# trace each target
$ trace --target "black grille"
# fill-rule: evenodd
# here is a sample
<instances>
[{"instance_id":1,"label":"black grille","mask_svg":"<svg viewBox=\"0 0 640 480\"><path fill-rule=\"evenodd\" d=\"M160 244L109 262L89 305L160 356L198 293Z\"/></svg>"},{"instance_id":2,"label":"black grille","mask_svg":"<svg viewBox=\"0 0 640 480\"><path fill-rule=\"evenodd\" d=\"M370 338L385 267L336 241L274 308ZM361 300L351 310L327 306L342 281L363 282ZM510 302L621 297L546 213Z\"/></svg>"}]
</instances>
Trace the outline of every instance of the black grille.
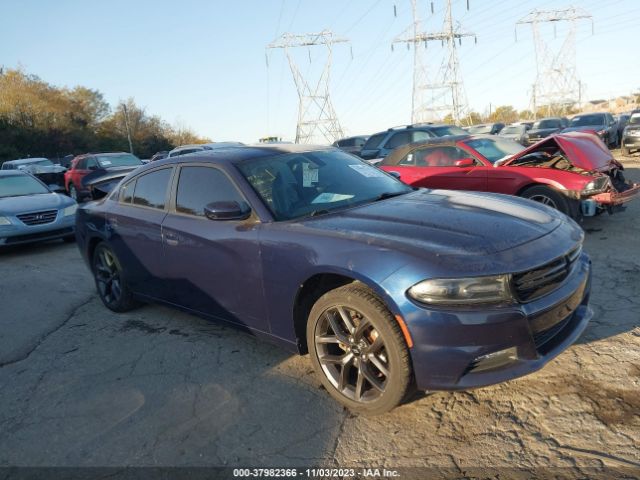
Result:
<instances>
[{"instance_id":1,"label":"black grille","mask_svg":"<svg viewBox=\"0 0 640 480\"><path fill-rule=\"evenodd\" d=\"M20 214L16 217L25 224L30 226L51 223L56 219L57 215L57 210L49 210L47 211Z\"/></svg>"},{"instance_id":2,"label":"black grille","mask_svg":"<svg viewBox=\"0 0 640 480\"><path fill-rule=\"evenodd\" d=\"M513 278L514 287L519 301L526 302L536 299L556 289L567 277L570 273L575 262L579 258L581 251L581 245L577 245L564 256L548 263L538 268L523 273L515 274Z\"/></svg>"}]
</instances>

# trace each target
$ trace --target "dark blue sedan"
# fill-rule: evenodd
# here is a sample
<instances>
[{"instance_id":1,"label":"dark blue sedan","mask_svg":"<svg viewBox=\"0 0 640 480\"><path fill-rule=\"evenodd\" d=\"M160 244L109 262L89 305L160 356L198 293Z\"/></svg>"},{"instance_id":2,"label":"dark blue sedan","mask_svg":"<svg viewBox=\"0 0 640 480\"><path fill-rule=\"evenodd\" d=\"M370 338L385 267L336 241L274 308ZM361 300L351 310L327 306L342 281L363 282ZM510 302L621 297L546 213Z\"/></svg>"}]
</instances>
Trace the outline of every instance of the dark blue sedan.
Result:
<instances>
[{"instance_id":1,"label":"dark blue sedan","mask_svg":"<svg viewBox=\"0 0 640 480\"><path fill-rule=\"evenodd\" d=\"M122 313L145 301L161 302L215 320L228 322L297 352L308 354L327 392L352 410L372 414L384 412L399 404L415 388L426 390L470 389L511 379L536 371L574 342L589 322L590 260L582 250L583 232L577 224L559 212L524 199L500 195L438 190L414 190L382 171L336 149L281 145L222 149L157 161L131 172L105 198L79 207L77 218L78 245L94 275L100 296L106 307Z\"/></svg>"}]
</instances>

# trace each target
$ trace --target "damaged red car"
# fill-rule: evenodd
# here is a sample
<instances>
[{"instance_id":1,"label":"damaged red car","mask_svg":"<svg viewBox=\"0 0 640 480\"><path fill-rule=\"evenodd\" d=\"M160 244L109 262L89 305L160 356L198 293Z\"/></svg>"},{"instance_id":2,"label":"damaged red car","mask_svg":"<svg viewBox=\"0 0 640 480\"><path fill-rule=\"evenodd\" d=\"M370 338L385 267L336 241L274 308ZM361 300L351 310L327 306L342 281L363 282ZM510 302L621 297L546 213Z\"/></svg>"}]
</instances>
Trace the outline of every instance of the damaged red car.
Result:
<instances>
[{"instance_id":1,"label":"damaged red car","mask_svg":"<svg viewBox=\"0 0 640 480\"><path fill-rule=\"evenodd\" d=\"M400 176L401 181L416 187L493 192L514 195L540 202L555 208L574 218L596 215L606 211L610 213L624 208L624 204L640 195L640 185L626 181L623 174L624 166L618 162L600 139L593 134L573 132L553 135L527 148L511 140L494 136L451 136L410 144L396 149L378 165L382 169Z\"/></svg>"}]
</instances>

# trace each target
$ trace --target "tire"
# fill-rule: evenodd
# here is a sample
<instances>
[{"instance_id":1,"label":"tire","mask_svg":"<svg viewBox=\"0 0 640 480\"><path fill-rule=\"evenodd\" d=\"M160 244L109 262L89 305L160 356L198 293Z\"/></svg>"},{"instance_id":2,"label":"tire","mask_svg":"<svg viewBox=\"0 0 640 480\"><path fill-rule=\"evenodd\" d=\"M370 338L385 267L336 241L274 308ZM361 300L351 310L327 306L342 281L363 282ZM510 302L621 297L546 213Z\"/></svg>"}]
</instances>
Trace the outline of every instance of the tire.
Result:
<instances>
[{"instance_id":1,"label":"tire","mask_svg":"<svg viewBox=\"0 0 640 480\"><path fill-rule=\"evenodd\" d=\"M520 196L526 198L533 200L556 209L565 214L569 214L569 206L566 198L560 193L550 187L539 185L530 187L523 191Z\"/></svg>"},{"instance_id":2,"label":"tire","mask_svg":"<svg viewBox=\"0 0 640 480\"><path fill-rule=\"evenodd\" d=\"M624 156L629 156L630 154L630 149L625 147L621 144L621 154Z\"/></svg>"},{"instance_id":3,"label":"tire","mask_svg":"<svg viewBox=\"0 0 640 480\"><path fill-rule=\"evenodd\" d=\"M354 412L366 415L376 415L389 411L401 403L412 390L412 371L408 348L399 325L382 300L363 284L356 282L327 292L317 301L311 310L307 325L307 339L311 360L319 380L332 397Z\"/></svg>"},{"instance_id":4,"label":"tire","mask_svg":"<svg viewBox=\"0 0 640 480\"><path fill-rule=\"evenodd\" d=\"M126 284L123 278L121 264L115 254L105 242L101 242L95 249L92 261L92 269L98 293L104 305L111 310L115 312L121 313L129 311L139 306L139 302L135 300L132 293Z\"/></svg>"},{"instance_id":5,"label":"tire","mask_svg":"<svg viewBox=\"0 0 640 480\"><path fill-rule=\"evenodd\" d=\"M68 235L62 238L65 243L72 243L76 241L76 239L75 234L71 235Z\"/></svg>"}]
</instances>

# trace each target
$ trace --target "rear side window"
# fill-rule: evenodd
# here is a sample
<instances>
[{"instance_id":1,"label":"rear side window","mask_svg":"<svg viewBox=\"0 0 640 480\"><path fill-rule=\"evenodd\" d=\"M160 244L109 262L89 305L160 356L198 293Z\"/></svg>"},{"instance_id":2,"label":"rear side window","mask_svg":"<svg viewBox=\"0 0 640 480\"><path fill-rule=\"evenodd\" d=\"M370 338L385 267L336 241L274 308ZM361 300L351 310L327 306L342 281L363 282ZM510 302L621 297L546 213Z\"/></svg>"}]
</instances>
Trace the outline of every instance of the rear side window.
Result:
<instances>
[{"instance_id":1,"label":"rear side window","mask_svg":"<svg viewBox=\"0 0 640 480\"><path fill-rule=\"evenodd\" d=\"M354 145L357 147L362 147L365 143L365 139L363 138L359 138L355 140Z\"/></svg>"},{"instance_id":2,"label":"rear side window","mask_svg":"<svg viewBox=\"0 0 640 480\"><path fill-rule=\"evenodd\" d=\"M133 199L133 204L136 205L160 209L164 209L167 190L172 171L171 167L160 170L137 177L134 190Z\"/></svg>"},{"instance_id":3,"label":"rear side window","mask_svg":"<svg viewBox=\"0 0 640 480\"><path fill-rule=\"evenodd\" d=\"M233 201L242 202L243 198L227 176L221 170L212 167L190 166L181 168L178 183L176 199L176 211L182 213L200 216L204 216L204 208L208 203L223 201Z\"/></svg>"},{"instance_id":4,"label":"rear side window","mask_svg":"<svg viewBox=\"0 0 640 480\"><path fill-rule=\"evenodd\" d=\"M367 140L363 147L363 150L367 150L374 149L378 148L385 137L386 136L386 132L382 133L380 133L372 136Z\"/></svg>"},{"instance_id":5,"label":"rear side window","mask_svg":"<svg viewBox=\"0 0 640 480\"><path fill-rule=\"evenodd\" d=\"M389 149L393 149L406 144L411 143L411 132L407 131L399 132L394 134L386 143L385 148Z\"/></svg>"}]
</instances>

